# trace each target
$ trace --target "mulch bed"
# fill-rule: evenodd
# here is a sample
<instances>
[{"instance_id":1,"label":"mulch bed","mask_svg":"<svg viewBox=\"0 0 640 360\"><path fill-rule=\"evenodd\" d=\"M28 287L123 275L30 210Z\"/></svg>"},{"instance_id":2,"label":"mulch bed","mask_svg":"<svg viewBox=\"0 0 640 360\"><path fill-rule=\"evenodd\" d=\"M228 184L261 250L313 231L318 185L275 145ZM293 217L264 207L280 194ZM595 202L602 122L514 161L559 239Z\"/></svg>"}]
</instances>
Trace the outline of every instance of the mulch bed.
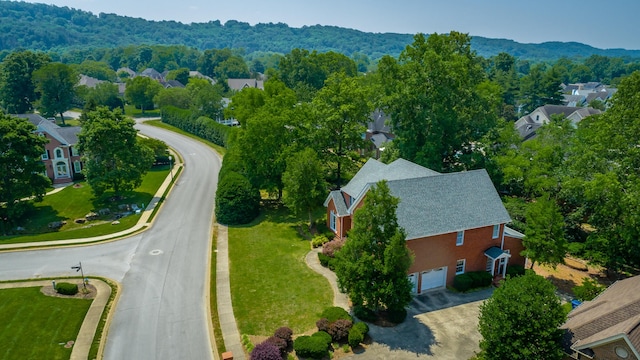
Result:
<instances>
[{"instance_id":1,"label":"mulch bed","mask_svg":"<svg viewBox=\"0 0 640 360\"><path fill-rule=\"evenodd\" d=\"M97 293L97 289L91 284L86 284L86 291L80 283L78 286L79 290L77 294L73 295L65 295L59 294L54 288L53 290L53 285L44 286L40 290L44 295L49 296L63 298L67 298L90 299L94 299Z\"/></svg>"}]
</instances>

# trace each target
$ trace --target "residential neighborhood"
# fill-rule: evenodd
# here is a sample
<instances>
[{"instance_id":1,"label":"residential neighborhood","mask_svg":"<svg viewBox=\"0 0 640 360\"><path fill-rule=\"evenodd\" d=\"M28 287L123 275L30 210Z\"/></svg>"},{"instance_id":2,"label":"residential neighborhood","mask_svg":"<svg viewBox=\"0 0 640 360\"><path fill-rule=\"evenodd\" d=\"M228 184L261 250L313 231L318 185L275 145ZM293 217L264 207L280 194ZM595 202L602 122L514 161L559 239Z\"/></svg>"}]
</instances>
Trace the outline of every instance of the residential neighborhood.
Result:
<instances>
[{"instance_id":1,"label":"residential neighborhood","mask_svg":"<svg viewBox=\"0 0 640 360\"><path fill-rule=\"evenodd\" d=\"M110 48L0 49L0 306L5 331L0 331L7 358L280 360L285 359L470 359L640 359L640 186L637 178L640 59L614 56L554 57L535 61L506 52L483 54L469 33L416 34L398 54L380 54L375 58L355 50L349 53L292 47L288 52L246 52L241 41L220 47L153 44L127 44Z\"/></svg>"}]
</instances>

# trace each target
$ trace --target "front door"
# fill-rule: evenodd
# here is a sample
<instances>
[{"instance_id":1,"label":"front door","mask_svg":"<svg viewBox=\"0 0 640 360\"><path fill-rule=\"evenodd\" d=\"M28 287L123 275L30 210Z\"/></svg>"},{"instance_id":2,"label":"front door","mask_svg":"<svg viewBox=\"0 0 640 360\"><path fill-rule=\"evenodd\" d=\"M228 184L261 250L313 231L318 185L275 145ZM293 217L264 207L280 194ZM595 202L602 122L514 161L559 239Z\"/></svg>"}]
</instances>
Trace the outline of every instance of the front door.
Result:
<instances>
[{"instance_id":1,"label":"front door","mask_svg":"<svg viewBox=\"0 0 640 360\"><path fill-rule=\"evenodd\" d=\"M499 259L498 272L496 275L502 275L504 272L507 261L507 258L505 257L503 257Z\"/></svg>"}]
</instances>

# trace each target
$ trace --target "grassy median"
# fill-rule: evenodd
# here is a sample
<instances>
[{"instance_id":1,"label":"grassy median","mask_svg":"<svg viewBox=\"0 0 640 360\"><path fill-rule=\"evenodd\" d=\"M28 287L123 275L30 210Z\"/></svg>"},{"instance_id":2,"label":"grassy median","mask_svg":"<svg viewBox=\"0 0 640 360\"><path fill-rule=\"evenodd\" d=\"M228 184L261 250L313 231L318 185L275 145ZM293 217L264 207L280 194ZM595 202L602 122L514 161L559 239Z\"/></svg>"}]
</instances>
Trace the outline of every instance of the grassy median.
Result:
<instances>
[{"instance_id":1,"label":"grassy median","mask_svg":"<svg viewBox=\"0 0 640 360\"><path fill-rule=\"evenodd\" d=\"M6 289L0 290L0 345L0 359L69 359L72 349L64 346L68 341L75 341L81 325L92 301L91 299L83 299L61 298L46 296L40 292L40 287Z\"/></svg>"}]
</instances>

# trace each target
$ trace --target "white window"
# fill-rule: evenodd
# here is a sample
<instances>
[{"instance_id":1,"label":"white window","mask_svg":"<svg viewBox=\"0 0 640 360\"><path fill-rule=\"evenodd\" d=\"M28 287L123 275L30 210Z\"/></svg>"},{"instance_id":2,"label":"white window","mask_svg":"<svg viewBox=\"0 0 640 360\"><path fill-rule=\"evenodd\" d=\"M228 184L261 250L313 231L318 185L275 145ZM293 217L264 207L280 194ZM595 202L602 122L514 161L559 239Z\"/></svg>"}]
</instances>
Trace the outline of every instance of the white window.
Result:
<instances>
[{"instance_id":1,"label":"white window","mask_svg":"<svg viewBox=\"0 0 640 360\"><path fill-rule=\"evenodd\" d=\"M456 239L456 246L460 246L463 245L464 241L464 231L458 231Z\"/></svg>"},{"instance_id":2,"label":"white window","mask_svg":"<svg viewBox=\"0 0 640 360\"><path fill-rule=\"evenodd\" d=\"M498 224L493 226L493 233L492 238L494 239L498 238L500 229L500 225Z\"/></svg>"},{"instance_id":3,"label":"white window","mask_svg":"<svg viewBox=\"0 0 640 360\"><path fill-rule=\"evenodd\" d=\"M74 172L76 173L80 173L81 171L81 162L79 161L74 161L73 165L74 167Z\"/></svg>"},{"instance_id":4,"label":"white window","mask_svg":"<svg viewBox=\"0 0 640 360\"><path fill-rule=\"evenodd\" d=\"M54 150L55 158L63 158L63 153L62 149L58 148L57 148Z\"/></svg>"},{"instance_id":5,"label":"white window","mask_svg":"<svg viewBox=\"0 0 640 360\"><path fill-rule=\"evenodd\" d=\"M336 230L336 215L334 211L332 209L330 212L330 229L335 232Z\"/></svg>"},{"instance_id":6,"label":"white window","mask_svg":"<svg viewBox=\"0 0 640 360\"><path fill-rule=\"evenodd\" d=\"M466 260L465 259L461 259L456 261L456 275L459 275L464 273L465 271L465 264Z\"/></svg>"},{"instance_id":7,"label":"white window","mask_svg":"<svg viewBox=\"0 0 640 360\"><path fill-rule=\"evenodd\" d=\"M72 148L71 146L71 152L72 156L79 156L79 153L76 147L77 146L73 146Z\"/></svg>"},{"instance_id":8,"label":"white window","mask_svg":"<svg viewBox=\"0 0 640 360\"><path fill-rule=\"evenodd\" d=\"M41 156L41 160L48 160L49 158L49 154L48 150L45 149L44 153Z\"/></svg>"}]
</instances>

